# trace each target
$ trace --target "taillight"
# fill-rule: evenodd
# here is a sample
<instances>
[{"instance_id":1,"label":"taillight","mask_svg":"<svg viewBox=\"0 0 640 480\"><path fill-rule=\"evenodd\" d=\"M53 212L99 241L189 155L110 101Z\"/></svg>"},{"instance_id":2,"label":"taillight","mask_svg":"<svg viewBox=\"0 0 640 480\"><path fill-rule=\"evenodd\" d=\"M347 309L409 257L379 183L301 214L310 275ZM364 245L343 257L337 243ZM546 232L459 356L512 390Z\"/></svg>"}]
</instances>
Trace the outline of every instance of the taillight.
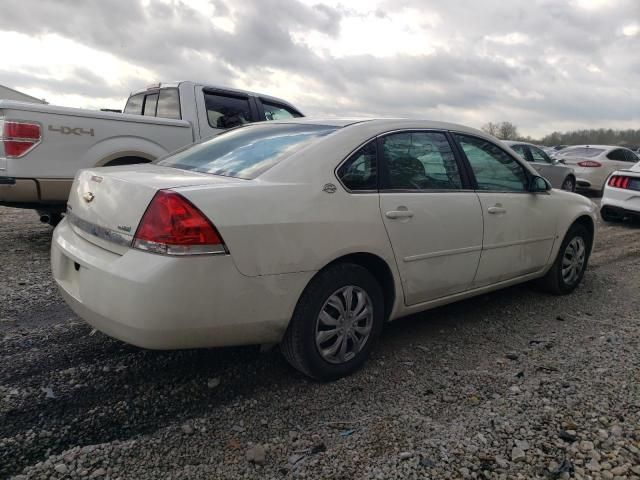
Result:
<instances>
[{"instance_id":1,"label":"taillight","mask_svg":"<svg viewBox=\"0 0 640 480\"><path fill-rule=\"evenodd\" d=\"M589 161L582 161L577 163L578 166L592 168L601 167L602 165L600 162L588 160Z\"/></svg>"},{"instance_id":2,"label":"taillight","mask_svg":"<svg viewBox=\"0 0 640 480\"><path fill-rule=\"evenodd\" d=\"M629 177L620 176L616 175L614 175L609 179L608 184L609 186L617 188L626 189L628 188L630 180Z\"/></svg>"},{"instance_id":3,"label":"taillight","mask_svg":"<svg viewBox=\"0 0 640 480\"><path fill-rule=\"evenodd\" d=\"M2 134L2 140L4 147L5 156L9 158L17 158L23 156L40 142L41 138L41 126L37 123L5 120L3 123Z\"/></svg>"},{"instance_id":4,"label":"taillight","mask_svg":"<svg viewBox=\"0 0 640 480\"><path fill-rule=\"evenodd\" d=\"M155 253L174 255L220 254L227 252L226 247L217 230L201 211L185 198L178 193L168 190L160 190L155 194L141 220L134 237L133 247L139 249Z\"/></svg>"}]
</instances>

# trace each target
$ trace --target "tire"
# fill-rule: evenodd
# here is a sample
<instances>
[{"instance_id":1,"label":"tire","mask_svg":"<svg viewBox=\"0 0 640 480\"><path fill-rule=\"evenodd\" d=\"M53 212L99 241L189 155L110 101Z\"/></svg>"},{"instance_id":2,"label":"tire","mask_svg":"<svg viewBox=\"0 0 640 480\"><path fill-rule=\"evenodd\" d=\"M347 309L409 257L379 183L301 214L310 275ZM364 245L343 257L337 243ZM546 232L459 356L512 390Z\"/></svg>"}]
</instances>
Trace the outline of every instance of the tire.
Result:
<instances>
[{"instance_id":1,"label":"tire","mask_svg":"<svg viewBox=\"0 0 640 480\"><path fill-rule=\"evenodd\" d=\"M49 222L47 223L53 227L57 226L61 221L63 217L64 216L60 213L51 213L49 217Z\"/></svg>"},{"instance_id":2,"label":"tire","mask_svg":"<svg viewBox=\"0 0 640 480\"><path fill-rule=\"evenodd\" d=\"M316 276L301 295L280 347L287 361L295 368L309 377L322 381L334 380L354 373L365 363L379 336L384 322L384 303L382 290L378 282L368 270L356 264L345 263L330 266ZM357 318L363 314L365 309L371 312L355 323L348 317L344 317L336 306L341 306L343 310L350 310ZM347 309L347 298L351 298L351 309ZM351 334L345 335L343 331L351 329ZM344 343L345 349L339 348ZM355 340L362 342L359 346ZM346 342L340 340L346 337Z\"/></svg>"},{"instance_id":3,"label":"tire","mask_svg":"<svg viewBox=\"0 0 640 480\"><path fill-rule=\"evenodd\" d=\"M574 178L570 176L567 176L563 181L562 186L561 184L561 189L566 191L575 192L576 188L576 182Z\"/></svg>"},{"instance_id":4,"label":"tire","mask_svg":"<svg viewBox=\"0 0 640 480\"><path fill-rule=\"evenodd\" d=\"M538 284L543 290L556 295L563 295L571 293L580 283L584 275L588 262L592 241L592 236L584 226L580 224L574 224L567 233L562 243L555 261L552 267L546 275L539 280ZM582 261L576 260L574 264L575 252L578 252L578 258L582 258ZM582 255L580 255L580 244L582 248ZM563 265L566 267L563 272Z\"/></svg>"}]
</instances>

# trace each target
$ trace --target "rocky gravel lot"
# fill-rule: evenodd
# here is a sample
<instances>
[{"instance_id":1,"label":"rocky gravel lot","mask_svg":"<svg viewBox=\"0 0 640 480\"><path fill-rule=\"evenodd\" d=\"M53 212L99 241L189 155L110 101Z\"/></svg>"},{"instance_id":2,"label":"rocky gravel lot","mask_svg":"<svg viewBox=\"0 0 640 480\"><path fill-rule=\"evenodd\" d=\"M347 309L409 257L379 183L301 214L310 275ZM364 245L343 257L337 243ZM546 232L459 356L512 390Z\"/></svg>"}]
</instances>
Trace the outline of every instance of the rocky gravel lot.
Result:
<instances>
[{"instance_id":1,"label":"rocky gravel lot","mask_svg":"<svg viewBox=\"0 0 640 480\"><path fill-rule=\"evenodd\" d=\"M311 382L291 369L276 350L261 354L257 348L244 348L159 352L141 350L94 332L66 308L51 281L48 260L51 229L39 223L35 212L0 209L0 478L199 479L261 478L358 479L558 478L640 479L640 225L603 226L583 285L569 297L552 297L523 285L394 322L387 327L371 361L356 375L327 385Z\"/></svg>"}]
</instances>

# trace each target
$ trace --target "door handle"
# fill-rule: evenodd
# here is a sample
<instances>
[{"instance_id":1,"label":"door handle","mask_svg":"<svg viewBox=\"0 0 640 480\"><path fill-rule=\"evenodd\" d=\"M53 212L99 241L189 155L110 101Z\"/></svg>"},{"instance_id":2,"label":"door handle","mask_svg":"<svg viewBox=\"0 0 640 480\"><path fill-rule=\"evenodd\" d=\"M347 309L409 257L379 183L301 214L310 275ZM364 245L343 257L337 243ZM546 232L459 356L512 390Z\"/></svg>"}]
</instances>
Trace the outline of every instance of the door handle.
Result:
<instances>
[{"instance_id":1,"label":"door handle","mask_svg":"<svg viewBox=\"0 0 640 480\"><path fill-rule=\"evenodd\" d=\"M506 213L506 209L500 206L492 206L494 207L490 207L487 209L488 213L493 214L501 214Z\"/></svg>"},{"instance_id":2,"label":"door handle","mask_svg":"<svg viewBox=\"0 0 640 480\"><path fill-rule=\"evenodd\" d=\"M387 211L385 214L386 217L392 219L405 218L409 218L413 217L414 213L412 211L406 210L395 210L393 211Z\"/></svg>"}]
</instances>

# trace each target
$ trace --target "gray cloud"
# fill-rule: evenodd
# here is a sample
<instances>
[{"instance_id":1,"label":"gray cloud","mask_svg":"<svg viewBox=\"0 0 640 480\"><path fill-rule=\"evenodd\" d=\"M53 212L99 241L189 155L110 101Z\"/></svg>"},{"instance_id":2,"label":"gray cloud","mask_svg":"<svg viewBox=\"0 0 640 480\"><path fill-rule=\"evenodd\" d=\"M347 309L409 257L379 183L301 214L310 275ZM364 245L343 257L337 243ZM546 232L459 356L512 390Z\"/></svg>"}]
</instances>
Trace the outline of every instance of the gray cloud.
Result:
<instances>
[{"instance_id":1,"label":"gray cloud","mask_svg":"<svg viewBox=\"0 0 640 480\"><path fill-rule=\"evenodd\" d=\"M625 36L621 29L634 21L640 23L640 3L635 0L616 0L611 6L591 10L580 8L565 0L459 1L388 0L372 7L368 15L385 20L406 8L438 16L439 22L425 22L421 28L438 42L424 44L427 55L400 54L382 58L364 54L334 58L295 41L293 32L312 31L337 39L345 27L344 19L363 15L350 9L322 4L310 5L297 0L211 0L216 15L230 17L236 25L233 32L225 31L186 2L154 3L147 9L137 2L110 0L50 0L0 0L0 30L21 32L33 36L54 33L114 55L133 64L158 72L161 80L192 79L233 86L239 83L235 71L268 86L274 71L295 75L308 85L308 91L288 98L309 114L372 114L390 116L438 116L450 121L467 121L512 120L526 133L542 134L557 125L608 126L624 125L639 118L640 36ZM80 68L71 79L43 82L46 72L12 72L7 65L0 67L0 82L11 86L38 87L55 92L107 97L127 95L105 81ZM125 81L131 89L142 85L134 77ZM380 31L381 39L391 33Z\"/></svg>"}]
</instances>

